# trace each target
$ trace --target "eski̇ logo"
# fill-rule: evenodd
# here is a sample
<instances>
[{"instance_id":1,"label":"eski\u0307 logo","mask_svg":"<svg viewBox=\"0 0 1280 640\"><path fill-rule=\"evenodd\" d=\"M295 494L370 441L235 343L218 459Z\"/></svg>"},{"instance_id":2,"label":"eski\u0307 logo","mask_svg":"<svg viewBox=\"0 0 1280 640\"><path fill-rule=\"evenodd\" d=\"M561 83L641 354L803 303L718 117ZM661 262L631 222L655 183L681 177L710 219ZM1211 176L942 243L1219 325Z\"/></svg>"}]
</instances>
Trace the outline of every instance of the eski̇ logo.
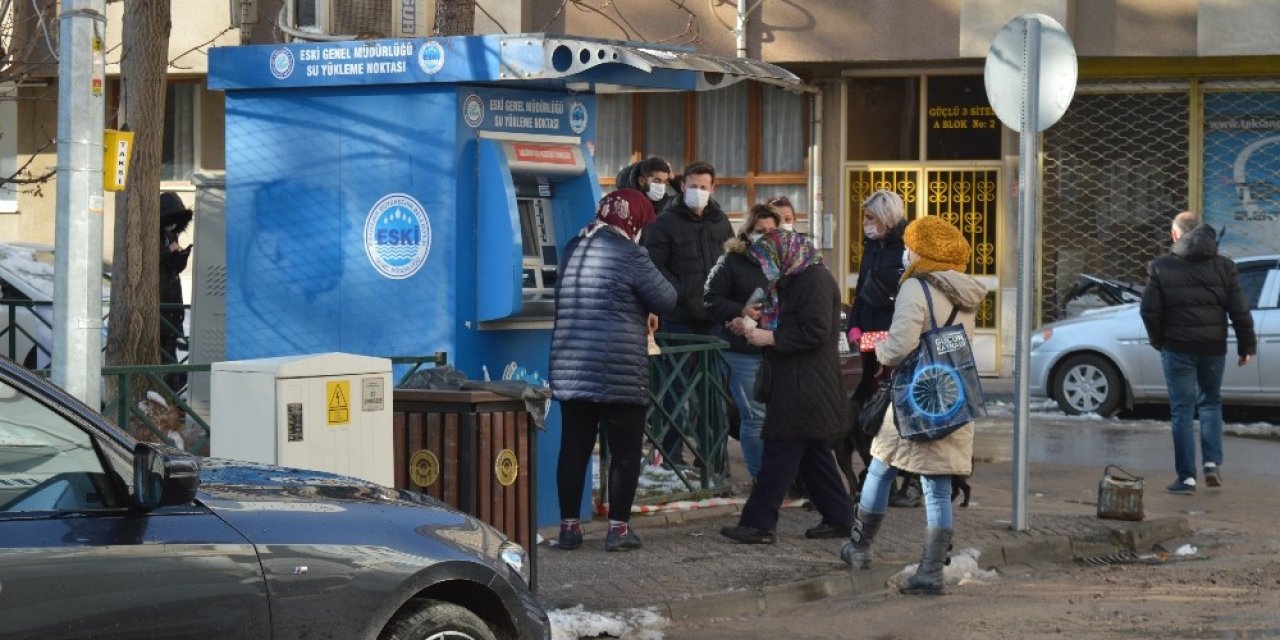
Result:
<instances>
[{"instance_id":1,"label":"eski\u0307 logo","mask_svg":"<svg viewBox=\"0 0 1280 640\"><path fill-rule=\"evenodd\" d=\"M411 276L418 271L425 262L430 250L431 240L431 230L429 220L424 209L412 196L401 193L394 193L383 197L372 207L367 216L364 235L365 249L370 262L378 272L391 279L403 279Z\"/></svg>"}]
</instances>

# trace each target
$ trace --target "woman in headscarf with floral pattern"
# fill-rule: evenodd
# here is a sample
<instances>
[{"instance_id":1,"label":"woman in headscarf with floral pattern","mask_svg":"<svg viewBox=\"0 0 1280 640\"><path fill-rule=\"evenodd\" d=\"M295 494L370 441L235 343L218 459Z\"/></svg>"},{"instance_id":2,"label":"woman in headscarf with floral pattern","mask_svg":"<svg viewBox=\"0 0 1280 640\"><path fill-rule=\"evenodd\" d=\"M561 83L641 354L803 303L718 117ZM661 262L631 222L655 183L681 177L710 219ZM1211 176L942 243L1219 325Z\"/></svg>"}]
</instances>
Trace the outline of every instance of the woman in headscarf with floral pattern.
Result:
<instances>
[{"instance_id":1,"label":"woman in headscarf with floral pattern","mask_svg":"<svg viewBox=\"0 0 1280 640\"><path fill-rule=\"evenodd\" d=\"M821 255L807 237L785 230L770 230L754 242L748 252L761 264L769 283L760 326L746 332L748 342L765 350L762 371L756 387L757 399L766 403L766 415L763 427L764 452L760 472L737 525L720 530L723 536L744 544L771 544L776 541L776 529L781 503L798 474L823 520L805 532L807 538L844 538L850 533L854 507L837 467L831 442L847 428L845 395L842 386L838 352L840 331L840 296L836 282L822 262Z\"/></svg>"}]
</instances>

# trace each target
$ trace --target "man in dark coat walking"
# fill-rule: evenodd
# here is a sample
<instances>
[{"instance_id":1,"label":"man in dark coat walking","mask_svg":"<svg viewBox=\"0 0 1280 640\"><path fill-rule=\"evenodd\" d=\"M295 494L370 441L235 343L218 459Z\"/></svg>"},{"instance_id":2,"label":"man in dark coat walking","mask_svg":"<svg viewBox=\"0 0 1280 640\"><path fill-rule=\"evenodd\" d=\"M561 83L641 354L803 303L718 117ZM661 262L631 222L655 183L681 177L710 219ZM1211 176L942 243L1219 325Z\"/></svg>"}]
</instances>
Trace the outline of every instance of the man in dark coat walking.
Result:
<instances>
[{"instance_id":1,"label":"man in dark coat walking","mask_svg":"<svg viewBox=\"0 0 1280 640\"><path fill-rule=\"evenodd\" d=\"M1173 494L1191 495L1196 490L1194 415L1198 409L1205 485L1221 487L1222 445L1222 405L1220 392L1227 348L1227 319L1235 331L1239 367L1247 364L1256 352L1256 336L1248 303L1239 285L1234 261L1218 254L1217 235L1211 226L1200 224L1193 212L1181 212L1174 218L1171 234L1173 249L1150 264L1148 283L1143 293L1140 310L1152 347L1160 351L1169 397L1177 479L1166 489Z\"/></svg>"}]
</instances>

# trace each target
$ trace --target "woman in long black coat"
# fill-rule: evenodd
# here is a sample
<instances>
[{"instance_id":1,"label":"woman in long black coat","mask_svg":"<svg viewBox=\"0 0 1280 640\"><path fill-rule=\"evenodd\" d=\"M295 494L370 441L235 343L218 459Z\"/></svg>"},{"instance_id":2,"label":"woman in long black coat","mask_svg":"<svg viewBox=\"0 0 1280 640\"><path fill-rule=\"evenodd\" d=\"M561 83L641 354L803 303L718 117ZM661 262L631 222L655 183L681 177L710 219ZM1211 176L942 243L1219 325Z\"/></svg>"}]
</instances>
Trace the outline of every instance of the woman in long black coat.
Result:
<instances>
[{"instance_id":1,"label":"woman in long black coat","mask_svg":"<svg viewBox=\"0 0 1280 640\"><path fill-rule=\"evenodd\" d=\"M770 284L759 327L747 331L747 342L764 349L764 366L768 371L766 388L761 388L767 408L763 428L764 452L761 470L737 526L722 528L721 534L741 543L766 544L775 543L779 506L798 474L823 520L804 534L809 538L846 538L852 525L853 505L837 468L831 442L847 429L846 405L839 368L840 296L835 280L822 263L821 256L807 237L785 230L771 230L753 243L750 252L759 260Z\"/></svg>"}]
</instances>

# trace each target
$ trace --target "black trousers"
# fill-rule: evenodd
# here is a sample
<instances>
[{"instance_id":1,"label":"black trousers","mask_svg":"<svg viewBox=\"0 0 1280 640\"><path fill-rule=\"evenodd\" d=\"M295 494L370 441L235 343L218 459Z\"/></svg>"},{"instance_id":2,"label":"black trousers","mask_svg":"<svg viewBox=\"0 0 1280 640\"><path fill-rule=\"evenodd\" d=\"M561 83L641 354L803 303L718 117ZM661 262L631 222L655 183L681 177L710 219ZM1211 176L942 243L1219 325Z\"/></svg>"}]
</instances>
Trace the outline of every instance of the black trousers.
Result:
<instances>
[{"instance_id":1,"label":"black trousers","mask_svg":"<svg viewBox=\"0 0 1280 640\"><path fill-rule=\"evenodd\" d=\"M611 456L609 474L609 516L610 520L629 521L639 477L647 406L579 401L565 401L561 403L562 417L562 432L557 471L557 482L561 518L579 518L587 468L599 431L604 429Z\"/></svg>"},{"instance_id":2,"label":"black trousers","mask_svg":"<svg viewBox=\"0 0 1280 640\"><path fill-rule=\"evenodd\" d=\"M853 503L838 470L831 445L823 440L765 440L760 473L740 517L739 525L771 532L775 531L779 517L779 510L788 490L797 476L802 480L810 497L826 524L842 527L851 526L853 518Z\"/></svg>"}]
</instances>

